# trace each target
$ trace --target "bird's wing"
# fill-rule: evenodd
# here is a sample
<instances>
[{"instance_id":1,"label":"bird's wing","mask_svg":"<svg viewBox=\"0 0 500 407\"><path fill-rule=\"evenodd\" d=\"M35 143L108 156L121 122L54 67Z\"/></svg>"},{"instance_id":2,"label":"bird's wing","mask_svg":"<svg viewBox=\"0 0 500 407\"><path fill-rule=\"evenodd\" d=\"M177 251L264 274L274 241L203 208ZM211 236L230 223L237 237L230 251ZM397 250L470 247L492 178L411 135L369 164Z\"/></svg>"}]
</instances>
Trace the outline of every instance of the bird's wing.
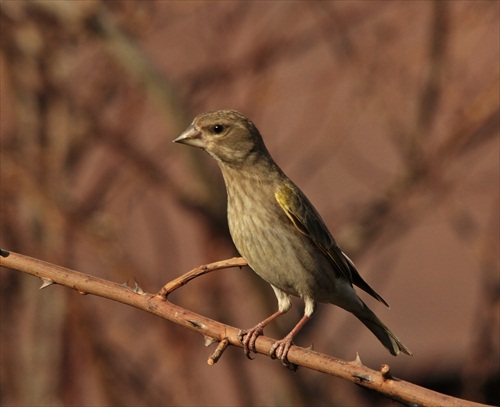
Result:
<instances>
[{"instance_id":1,"label":"bird's wing","mask_svg":"<svg viewBox=\"0 0 500 407\"><path fill-rule=\"evenodd\" d=\"M343 253L336 243L322 219L314 207L303 193L293 184L283 183L277 190L275 194L275 198L287 216L299 231L310 238L315 245L330 259L342 277L343 277L352 284L354 284L381 302L388 306L385 300L368 285L358 272L352 261Z\"/></svg>"},{"instance_id":2,"label":"bird's wing","mask_svg":"<svg viewBox=\"0 0 500 407\"><path fill-rule=\"evenodd\" d=\"M320 216L316 210L307 198L295 185L285 183L280 185L275 194L275 198L287 216L299 231L310 238L315 245L329 258L336 267L335 268L344 278L352 284L353 280L351 273L351 268L347 260L333 238Z\"/></svg>"},{"instance_id":3,"label":"bird's wing","mask_svg":"<svg viewBox=\"0 0 500 407\"><path fill-rule=\"evenodd\" d=\"M357 286L388 307L390 306L360 275L351 259L344 253L342 252L343 256L347 259L351 269L351 274L353 278L352 282Z\"/></svg>"}]
</instances>

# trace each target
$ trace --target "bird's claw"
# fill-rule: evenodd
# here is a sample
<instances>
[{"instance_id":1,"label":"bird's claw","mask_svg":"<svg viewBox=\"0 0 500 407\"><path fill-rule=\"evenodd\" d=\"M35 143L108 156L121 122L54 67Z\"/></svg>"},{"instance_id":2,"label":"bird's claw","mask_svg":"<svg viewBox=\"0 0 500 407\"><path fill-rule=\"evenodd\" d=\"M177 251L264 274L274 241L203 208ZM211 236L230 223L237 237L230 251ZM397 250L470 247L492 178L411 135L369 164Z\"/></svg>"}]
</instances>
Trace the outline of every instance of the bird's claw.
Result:
<instances>
[{"instance_id":1,"label":"bird's claw","mask_svg":"<svg viewBox=\"0 0 500 407\"><path fill-rule=\"evenodd\" d=\"M245 354L251 360L255 359L251 356L251 352L257 353L255 346L257 338L263 334L263 327L259 324L256 326L248 330L240 330L237 335L238 339L243 346ZM287 358L288 352L293 343L292 341L292 337L286 337L281 340L276 341L271 348L269 354L272 359L280 359L283 365L289 369L295 371L298 369L298 365L289 362Z\"/></svg>"},{"instance_id":2,"label":"bird's claw","mask_svg":"<svg viewBox=\"0 0 500 407\"><path fill-rule=\"evenodd\" d=\"M258 337L259 336L263 335L263 327L258 325L248 330L239 330L237 337L240 342L243 346L245 354L249 360L255 359L250 355L250 351L256 353L255 343Z\"/></svg>"},{"instance_id":3,"label":"bird's claw","mask_svg":"<svg viewBox=\"0 0 500 407\"><path fill-rule=\"evenodd\" d=\"M295 371L298 369L298 365L292 364L294 363L289 362L288 357L287 359L288 352L293 343L291 338L284 337L284 339L276 341L271 348L269 354L272 359L280 359L283 365L289 369Z\"/></svg>"}]
</instances>

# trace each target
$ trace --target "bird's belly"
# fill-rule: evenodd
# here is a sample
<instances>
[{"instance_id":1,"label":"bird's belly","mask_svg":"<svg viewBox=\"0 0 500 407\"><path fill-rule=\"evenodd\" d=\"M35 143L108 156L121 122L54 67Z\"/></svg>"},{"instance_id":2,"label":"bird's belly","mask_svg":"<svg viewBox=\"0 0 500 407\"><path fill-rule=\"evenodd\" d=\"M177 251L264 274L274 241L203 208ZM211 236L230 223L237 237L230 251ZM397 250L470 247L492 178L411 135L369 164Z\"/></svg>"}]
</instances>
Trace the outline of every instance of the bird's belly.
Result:
<instances>
[{"instance_id":1,"label":"bird's belly","mask_svg":"<svg viewBox=\"0 0 500 407\"><path fill-rule=\"evenodd\" d=\"M290 223L278 226L275 222L267 224L250 217L241 216L236 224L229 222L231 234L236 247L242 256L259 276L272 285L289 294L301 297L311 297L321 302L331 302L327 297L331 297L335 290L334 272L331 265L326 258L312 243L307 236L303 235Z\"/></svg>"}]
</instances>

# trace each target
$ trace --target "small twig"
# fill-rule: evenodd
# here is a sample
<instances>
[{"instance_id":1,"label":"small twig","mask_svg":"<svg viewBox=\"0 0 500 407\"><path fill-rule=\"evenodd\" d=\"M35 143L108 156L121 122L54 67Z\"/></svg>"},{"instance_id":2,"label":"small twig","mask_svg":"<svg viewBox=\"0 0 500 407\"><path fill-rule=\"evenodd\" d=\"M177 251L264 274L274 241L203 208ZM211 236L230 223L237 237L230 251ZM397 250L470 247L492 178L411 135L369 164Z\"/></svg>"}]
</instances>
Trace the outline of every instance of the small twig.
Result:
<instances>
[{"instance_id":1,"label":"small twig","mask_svg":"<svg viewBox=\"0 0 500 407\"><path fill-rule=\"evenodd\" d=\"M390 371L390 366L387 364L382 364L380 372L381 370L382 377L384 380L388 380L393 379L392 375Z\"/></svg>"},{"instance_id":2,"label":"small twig","mask_svg":"<svg viewBox=\"0 0 500 407\"><path fill-rule=\"evenodd\" d=\"M224 351L228 346L229 344L229 340L228 338L224 338L219 344L214 352L209 358L207 362L210 365L216 364L222 355Z\"/></svg>"},{"instance_id":3,"label":"small twig","mask_svg":"<svg viewBox=\"0 0 500 407\"><path fill-rule=\"evenodd\" d=\"M213 271L233 267L242 267L247 265L247 262L241 257L234 257L234 258L226 260L216 262L206 265L202 265L193 269L179 277L169 282L162 287L158 294L159 295L165 298L167 298L170 293L183 286L193 279Z\"/></svg>"}]
</instances>

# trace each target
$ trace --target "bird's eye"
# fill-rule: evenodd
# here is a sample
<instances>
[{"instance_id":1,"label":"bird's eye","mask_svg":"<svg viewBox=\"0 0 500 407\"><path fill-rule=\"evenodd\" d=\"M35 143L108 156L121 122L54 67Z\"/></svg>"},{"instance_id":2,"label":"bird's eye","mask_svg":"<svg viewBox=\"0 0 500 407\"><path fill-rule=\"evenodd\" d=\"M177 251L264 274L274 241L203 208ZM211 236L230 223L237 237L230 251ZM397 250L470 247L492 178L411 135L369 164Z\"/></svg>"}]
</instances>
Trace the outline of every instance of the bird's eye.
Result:
<instances>
[{"instance_id":1,"label":"bird's eye","mask_svg":"<svg viewBox=\"0 0 500 407\"><path fill-rule=\"evenodd\" d=\"M224 130L224 126L219 124L217 124L213 126L213 131L215 134L219 134L223 132Z\"/></svg>"}]
</instances>

